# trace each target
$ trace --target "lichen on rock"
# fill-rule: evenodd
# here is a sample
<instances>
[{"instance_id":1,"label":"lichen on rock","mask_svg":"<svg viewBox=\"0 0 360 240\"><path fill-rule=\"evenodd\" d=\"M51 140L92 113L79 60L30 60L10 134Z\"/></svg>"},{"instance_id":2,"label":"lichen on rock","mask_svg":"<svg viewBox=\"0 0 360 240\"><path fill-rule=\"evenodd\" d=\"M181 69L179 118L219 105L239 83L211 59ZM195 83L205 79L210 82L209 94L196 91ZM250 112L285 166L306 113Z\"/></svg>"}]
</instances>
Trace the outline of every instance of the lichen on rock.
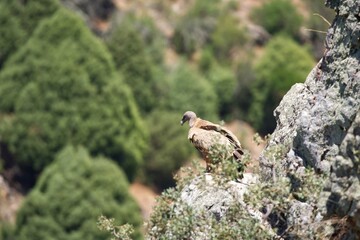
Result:
<instances>
[{"instance_id":1,"label":"lichen on rock","mask_svg":"<svg viewBox=\"0 0 360 240\"><path fill-rule=\"evenodd\" d=\"M360 113L360 2L356 0L333 1L327 0L326 5L334 9L337 14L327 33L326 42L326 49L323 57L311 72L304 83L294 85L286 95L274 113L277 122L277 126L260 158L261 173L264 179L271 179L274 166L271 160L267 157L268 153L274 146L282 145L285 150L279 160L282 167L278 175L287 176L291 172L296 174L296 170L303 167L312 168L321 175L325 174L329 176L328 181L325 186L318 206L322 213L321 217L324 221L335 216L339 218L346 218L354 223L354 227L349 229L348 233L341 236L345 239L350 239L360 232L360 203L359 167L360 131L359 117ZM292 206L288 211L289 220L295 215L298 209ZM307 215L306 211L302 214Z\"/></svg>"}]
</instances>

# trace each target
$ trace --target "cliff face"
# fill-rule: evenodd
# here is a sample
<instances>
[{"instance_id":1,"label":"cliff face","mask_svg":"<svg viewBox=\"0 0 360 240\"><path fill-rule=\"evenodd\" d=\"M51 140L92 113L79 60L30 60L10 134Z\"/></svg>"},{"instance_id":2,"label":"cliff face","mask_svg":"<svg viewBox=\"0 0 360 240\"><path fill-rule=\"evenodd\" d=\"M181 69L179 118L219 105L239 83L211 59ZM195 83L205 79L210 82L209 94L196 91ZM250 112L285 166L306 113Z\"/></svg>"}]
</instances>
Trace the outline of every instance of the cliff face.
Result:
<instances>
[{"instance_id":1,"label":"cliff face","mask_svg":"<svg viewBox=\"0 0 360 240\"><path fill-rule=\"evenodd\" d=\"M274 165L268 156L275 146L284 146L281 155L281 171L276 171L278 175L286 176L290 172L300 173L304 167L313 167L318 173L330 175L328 181L321 195L322 200L319 208L323 209L322 216L325 219L335 216L342 218L346 217L350 222L355 223L353 231L348 237L355 236L355 232L360 230L360 185L359 181L360 173L359 163L360 159L360 23L360 0L327 0L326 5L335 10L337 15L327 33L324 56L309 75L304 84L295 84L284 98L274 113L277 121L277 126L260 158L261 173L266 180L272 178Z\"/></svg>"},{"instance_id":2,"label":"cliff face","mask_svg":"<svg viewBox=\"0 0 360 240\"><path fill-rule=\"evenodd\" d=\"M328 1L327 5L335 9L338 13L330 33L335 37L332 43L337 61L334 61L334 65L329 66L330 70L339 72L339 78L343 85L350 89L348 96L348 103L344 107L348 108L352 118L349 119L350 125L339 147L337 156L330 158L331 162L331 169L328 187L324 189L324 196L327 197L326 212L325 217L330 217L335 215L341 217L348 217L352 225L358 236L360 236L360 184L359 180L360 176L360 110L360 48L360 2L357 0L349 1ZM338 77L335 74L332 79Z\"/></svg>"},{"instance_id":3,"label":"cliff face","mask_svg":"<svg viewBox=\"0 0 360 240\"><path fill-rule=\"evenodd\" d=\"M291 166L295 164L293 158L298 158L295 162L306 166L310 166L323 171L330 171L331 159L339 153L339 148L360 107L360 68L359 64L360 54L360 35L359 14L360 1L343 1L342 5L335 8L338 13L328 32L326 43L327 48L322 59L312 71L304 84L296 84L286 95L275 112L277 126L271 138L268 149L273 145L282 144L288 148L288 153L294 152L294 154L288 154L284 160L284 165ZM264 174L268 174L267 158L262 157L261 162ZM331 1L333 8L335 3Z\"/></svg>"},{"instance_id":4,"label":"cliff face","mask_svg":"<svg viewBox=\"0 0 360 240\"><path fill-rule=\"evenodd\" d=\"M360 0L326 1L326 4L338 13L327 33L326 48L323 57L311 72L303 84L295 84L285 96L274 113L277 121L277 126L260 158L260 177L254 173L247 176L255 182L229 182L221 177L208 180L203 176L179 187L175 193L164 195L163 200L164 205L160 204L150 223L150 239L157 239L162 236L196 239L211 239L214 235L221 239L236 239L240 236L244 239L271 239L275 236L279 239L359 239L360 233L360 22ZM307 167L316 171L306 171ZM179 229L186 230L183 234Z\"/></svg>"}]
</instances>

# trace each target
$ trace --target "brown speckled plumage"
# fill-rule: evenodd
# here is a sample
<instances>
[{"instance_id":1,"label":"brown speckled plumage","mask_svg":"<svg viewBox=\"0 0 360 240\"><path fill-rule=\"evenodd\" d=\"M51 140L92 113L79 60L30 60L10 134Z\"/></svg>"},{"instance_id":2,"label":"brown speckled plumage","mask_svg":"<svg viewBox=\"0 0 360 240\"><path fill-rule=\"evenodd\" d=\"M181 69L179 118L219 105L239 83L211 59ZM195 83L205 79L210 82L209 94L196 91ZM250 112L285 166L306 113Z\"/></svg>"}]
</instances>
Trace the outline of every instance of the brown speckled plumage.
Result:
<instances>
[{"instance_id":1,"label":"brown speckled plumage","mask_svg":"<svg viewBox=\"0 0 360 240\"><path fill-rule=\"evenodd\" d=\"M190 130L189 128L188 138L195 147L202 155L207 164L207 171L210 171L209 163L212 163L214 158L228 158L232 156L238 161L240 161L243 154L242 148L240 143L236 136L231 132L225 128L217 124L215 124L197 117L195 113L191 111L185 112L181 121L182 126L185 122L189 121ZM221 150L215 152L221 154L221 156L214 156L214 152L210 152L215 149Z\"/></svg>"}]
</instances>

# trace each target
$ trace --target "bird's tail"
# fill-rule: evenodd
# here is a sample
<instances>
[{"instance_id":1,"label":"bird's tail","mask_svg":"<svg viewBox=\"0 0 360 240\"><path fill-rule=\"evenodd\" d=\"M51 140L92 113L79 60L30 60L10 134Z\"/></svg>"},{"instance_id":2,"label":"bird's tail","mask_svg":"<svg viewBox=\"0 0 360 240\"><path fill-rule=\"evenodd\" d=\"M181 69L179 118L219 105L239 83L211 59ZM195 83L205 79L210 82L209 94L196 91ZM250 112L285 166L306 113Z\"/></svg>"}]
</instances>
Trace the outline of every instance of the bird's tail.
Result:
<instances>
[{"instance_id":1,"label":"bird's tail","mask_svg":"<svg viewBox=\"0 0 360 240\"><path fill-rule=\"evenodd\" d=\"M239 174L239 178L240 180L243 176L243 173L245 169L245 164L241 161L244 154L243 150L240 148L236 148L233 153L233 156L235 160L237 163L237 170Z\"/></svg>"},{"instance_id":2,"label":"bird's tail","mask_svg":"<svg viewBox=\"0 0 360 240\"><path fill-rule=\"evenodd\" d=\"M244 153L241 148L236 148L233 153L233 157L238 161L240 161L242 158L242 156Z\"/></svg>"}]
</instances>

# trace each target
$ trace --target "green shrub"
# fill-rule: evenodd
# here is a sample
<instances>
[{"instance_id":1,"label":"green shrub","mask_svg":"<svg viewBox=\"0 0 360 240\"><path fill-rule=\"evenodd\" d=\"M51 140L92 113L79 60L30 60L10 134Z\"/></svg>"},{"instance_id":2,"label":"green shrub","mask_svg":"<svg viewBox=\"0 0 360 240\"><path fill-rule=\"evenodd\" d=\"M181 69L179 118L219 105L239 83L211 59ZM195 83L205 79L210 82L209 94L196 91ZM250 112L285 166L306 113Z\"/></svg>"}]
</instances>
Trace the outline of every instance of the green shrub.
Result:
<instances>
[{"instance_id":1,"label":"green shrub","mask_svg":"<svg viewBox=\"0 0 360 240\"><path fill-rule=\"evenodd\" d=\"M145 173L146 183L155 184L156 187L163 189L174 185L173 176L176 172L189 158L191 153L195 152L192 146L189 142L187 138L188 127L180 126L180 121L182 116L182 112L173 112L156 110L147 117L147 124L150 131L150 145L148 154L145 157Z\"/></svg>"},{"instance_id":2,"label":"green shrub","mask_svg":"<svg viewBox=\"0 0 360 240\"><path fill-rule=\"evenodd\" d=\"M253 11L252 17L256 23L264 27L270 34L274 34L282 32L296 38L298 35L300 27L302 23L302 18L297 11L295 6L288 0L270 0L262 5L258 8Z\"/></svg>"},{"instance_id":3,"label":"green shrub","mask_svg":"<svg viewBox=\"0 0 360 240\"><path fill-rule=\"evenodd\" d=\"M185 55L189 57L197 50L204 46L208 42L210 38L211 33L214 29L217 21L213 17L197 18L192 19L187 17L183 17L185 18L176 26L174 34L171 40L174 47L177 52Z\"/></svg>"},{"instance_id":4,"label":"green shrub","mask_svg":"<svg viewBox=\"0 0 360 240\"><path fill-rule=\"evenodd\" d=\"M174 47L176 51L189 57L197 50L204 46L210 40L211 34L215 28L219 11L219 1L197 0L193 4L185 16L183 16L177 24L176 23L174 34L171 40Z\"/></svg>"},{"instance_id":5,"label":"green shrub","mask_svg":"<svg viewBox=\"0 0 360 240\"><path fill-rule=\"evenodd\" d=\"M15 227L13 223L10 223L6 221L0 220L0 240L14 240L13 235L14 237L15 231Z\"/></svg>"},{"instance_id":6,"label":"green shrub","mask_svg":"<svg viewBox=\"0 0 360 240\"><path fill-rule=\"evenodd\" d=\"M209 44L213 50L215 54L219 59L223 60L230 59L232 51L236 47L240 47L244 44L246 39L244 30L238 26L238 20L229 13L221 15L217 21L216 27L211 35L210 43Z\"/></svg>"},{"instance_id":7,"label":"green shrub","mask_svg":"<svg viewBox=\"0 0 360 240\"><path fill-rule=\"evenodd\" d=\"M122 225L115 225L115 220L114 218L110 218L110 219L102 215L98 218L98 220L97 225L100 230L109 232L111 235L111 240L132 240L131 234L135 231L132 225L127 223Z\"/></svg>"},{"instance_id":8,"label":"green shrub","mask_svg":"<svg viewBox=\"0 0 360 240\"><path fill-rule=\"evenodd\" d=\"M149 17L143 16L134 19L129 24L134 26L135 30L139 33L143 42L146 46L145 48L146 54L150 57L152 62L156 64L162 64L164 59L164 54L166 46L166 39L162 32L157 28L153 19Z\"/></svg>"},{"instance_id":9,"label":"green shrub","mask_svg":"<svg viewBox=\"0 0 360 240\"><path fill-rule=\"evenodd\" d=\"M212 52L209 48L205 48L201 53L201 57L198 65L200 70L204 76L208 79L216 93L218 100L218 112L219 116L223 119L229 117L233 113L234 101L235 101L234 96L236 88L236 78L235 74L232 69L224 65L220 65L215 58Z\"/></svg>"},{"instance_id":10,"label":"green shrub","mask_svg":"<svg viewBox=\"0 0 360 240\"><path fill-rule=\"evenodd\" d=\"M19 240L46 240L53 239L62 240L105 239L108 235L98 230L96 224L98 217L103 214L103 215L116 218L121 224L127 222L132 224L136 230L133 235L134 239L141 239L140 228L141 224L141 220L139 208L128 193L128 184L125 175L121 169L110 161L104 158L91 158L87 150L81 147L73 147L69 146L60 152L53 163L47 167L41 175L37 184L26 198L17 215L16 230L15 237Z\"/></svg>"},{"instance_id":11,"label":"green shrub","mask_svg":"<svg viewBox=\"0 0 360 240\"><path fill-rule=\"evenodd\" d=\"M116 75L115 70L111 57L104 46L90 32L78 17L63 8L57 12L54 16L42 22L28 42L9 60L0 74L0 94L2 99L0 103L0 128L1 142L7 149L20 168L27 173L39 172L54 159L54 154L68 143L85 145L92 154L102 154L118 162L125 170L129 178L133 178L143 161L142 157L146 148L147 136L131 92L127 85Z\"/></svg>"},{"instance_id":12,"label":"green shrub","mask_svg":"<svg viewBox=\"0 0 360 240\"><path fill-rule=\"evenodd\" d=\"M246 120L248 112L252 102L251 86L255 79L255 74L251 56L248 56L244 62L238 63L235 71L236 79L236 84L234 96L234 100L233 104L235 105L233 110L236 116L241 119Z\"/></svg>"},{"instance_id":13,"label":"green shrub","mask_svg":"<svg viewBox=\"0 0 360 240\"><path fill-rule=\"evenodd\" d=\"M189 110L196 112L198 116L209 120L213 119L217 119L217 115L218 101L216 94L211 84L204 78L194 69L184 63L180 63L170 74L170 88L168 92L168 99L166 102L166 108L172 111L180 113L180 115Z\"/></svg>"},{"instance_id":14,"label":"green shrub","mask_svg":"<svg viewBox=\"0 0 360 240\"><path fill-rule=\"evenodd\" d=\"M201 51L201 55L198 64L199 70L204 73L209 72L213 65L217 63L217 60L216 60L212 50L208 47L206 48L205 48Z\"/></svg>"},{"instance_id":15,"label":"green shrub","mask_svg":"<svg viewBox=\"0 0 360 240\"><path fill-rule=\"evenodd\" d=\"M205 46L212 48L212 49L216 56L224 60L231 55L231 51L235 46L239 46L244 43L245 39L244 31L240 28L237 19L232 14L234 7L233 3L229 2L202 0L196 0L185 15L176 24L172 42L176 51L189 57L195 52Z\"/></svg>"},{"instance_id":16,"label":"green shrub","mask_svg":"<svg viewBox=\"0 0 360 240\"><path fill-rule=\"evenodd\" d=\"M7 58L26 42L41 20L52 15L60 6L57 0L52 0L23 1L17 0L2 0L0 3L0 42L0 66L4 63Z\"/></svg>"},{"instance_id":17,"label":"green shrub","mask_svg":"<svg viewBox=\"0 0 360 240\"><path fill-rule=\"evenodd\" d=\"M12 15L12 13L7 5L3 1L0 4L0 36L1 34L0 43L0 67L5 61L11 53L15 51L21 44L24 40L24 36L26 36L25 30L21 28L20 20Z\"/></svg>"},{"instance_id":18,"label":"green shrub","mask_svg":"<svg viewBox=\"0 0 360 240\"><path fill-rule=\"evenodd\" d=\"M134 27L134 21L130 19L122 22L117 28L106 42L115 62L116 67L122 74L126 83L130 86L133 91L136 101L142 113L149 113L156 105L160 100L163 95L164 83L163 79L157 76L155 66L153 61L146 49L145 44L139 32Z\"/></svg>"},{"instance_id":19,"label":"green shrub","mask_svg":"<svg viewBox=\"0 0 360 240\"><path fill-rule=\"evenodd\" d=\"M193 1L193 4L189 10L187 14L187 16L192 17L199 17L212 16L216 17L220 13L219 10L219 2L216 0L195 0L197 1Z\"/></svg>"},{"instance_id":20,"label":"green shrub","mask_svg":"<svg viewBox=\"0 0 360 240\"><path fill-rule=\"evenodd\" d=\"M264 134L274 131L275 126L275 120L272 113L282 98L292 85L299 82L303 82L313 66L314 66L314 62L311 56L306 49L300 46L295 42L289 38L282 36L277 36L272 39L265 48L265 53L255 67L256 78L252 88L252 101L249 114L249 120L253 123L257 130Z\"/></svg>"},{"instance_id":21,"label":"green shrub","mask_svg":"<svg viewBox=\"0 0 360 240\"><path fill-rule=\"evenodd\" d=\"M235 75L231 69L217 64L214 64L212 68L205 75L209 80L213 87L217 95L218 101L218 113L222 118L227 118L232 112L236 82Z\"/></svg>"}]
</instances>

